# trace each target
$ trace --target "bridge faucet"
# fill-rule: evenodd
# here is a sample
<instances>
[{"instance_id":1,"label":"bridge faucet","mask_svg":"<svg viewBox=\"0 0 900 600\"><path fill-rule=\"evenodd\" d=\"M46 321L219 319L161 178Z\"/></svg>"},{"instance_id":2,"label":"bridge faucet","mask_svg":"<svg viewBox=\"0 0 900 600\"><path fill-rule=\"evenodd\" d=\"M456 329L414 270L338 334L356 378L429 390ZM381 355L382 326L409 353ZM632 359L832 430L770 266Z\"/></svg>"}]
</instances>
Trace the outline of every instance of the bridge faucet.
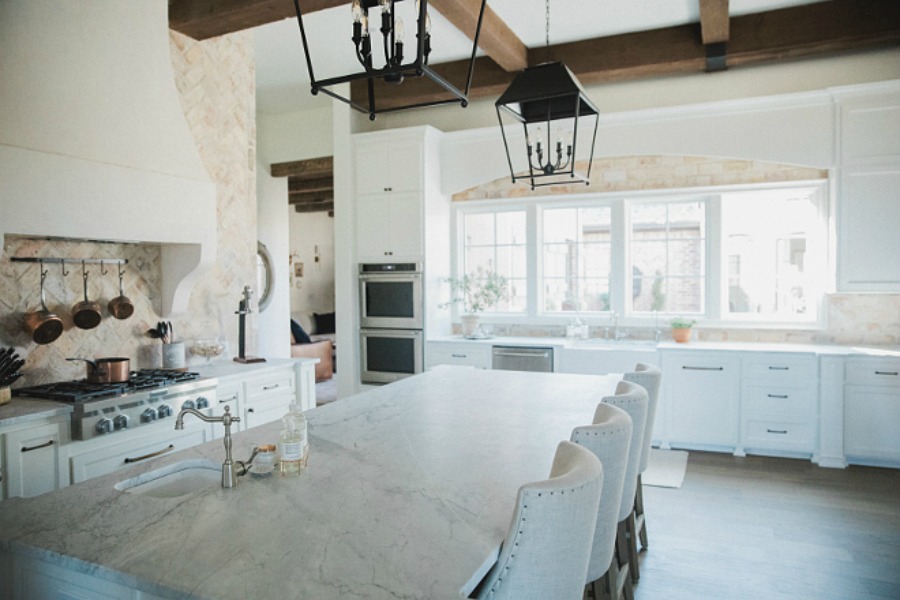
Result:
<instances>
[{"instance_id":1,"label":"bridge faucet","mask_svg":"<svg viewBox=\"0 0 900 600\"><path fill-rule=\"evenodd\" d=\"M225 429L224 441L225 451L225 460L222 466L222 488L234 488L237 484L237 476L245 474L248 466L255 456L256 450L247 465L238 460L239 468L235 470L235 464L232 458L232 444L231 425L235 422L240 422L240 417L233 417L230 413L230 407L226 405L224 409L224 414L218 417L208 416L193 408L182 408L175 421L175 429L180 430L184 429L183 419L186 414L192 414L205 422L221 422Z\"/></svg>"},{"instance_id":2,"label":"bridge faucet","mask_svg":"<svg viewBox=\"0 0 900 600\"><path fill-rule=\"evenodd\" d=\"M618 320L620 315L616 312L611 312L612 326L612 332L613 340L617 341L624 338L628 336L627 332L621 330L620 332ZM609 339L610 328L606 327L607 339Z\"/></svg>"}]
</instances>

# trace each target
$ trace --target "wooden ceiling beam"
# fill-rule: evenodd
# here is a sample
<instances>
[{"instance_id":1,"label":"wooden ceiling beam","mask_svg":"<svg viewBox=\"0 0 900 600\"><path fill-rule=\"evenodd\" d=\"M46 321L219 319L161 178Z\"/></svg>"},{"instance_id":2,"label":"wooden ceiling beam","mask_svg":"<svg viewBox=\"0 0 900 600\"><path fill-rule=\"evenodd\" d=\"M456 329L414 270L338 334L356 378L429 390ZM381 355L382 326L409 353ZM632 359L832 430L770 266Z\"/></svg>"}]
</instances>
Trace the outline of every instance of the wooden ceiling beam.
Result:
<instances>
[{"instance_id":1,"label":"wooden ceiling beam","mask_svg":"<svg viewBox=\"0 0 900 600\"><path fill-rule=\"evenodd\" d=\"M488 3L485 7L482 29L479 39L479 48L506 71L518 71L527 67L527 49L525 45L503 20L493 11ZM458 29L473 40L481 4L481 0L430 0L429 5L439 12Z\"/></svg>"},{"instance_id":2,"label":"wooden ceiling beam","mask_svg":"<svg viewBox=\"0 0 900 600\"><path fill-rule=\"evenodd\" d=\"M288 190L289 194L298 193L305 193L310 194L326 192L332 193L334 188L332 176L312 179L301 179L296 177L289 177Z\"/></svg>"},{"instance_id":3,"label":"wooden ceiling beam","mask_svg":"<svg viewBox=\"0 0 900 600\"><path fill-rule=\"evenodd\" d=\"M198 41L289 18L297 18L292 0L169 0L169 27ZM479 44L480 48L508 71L520 70L526 67L526 46L487 4ZM430 5L439 12L470 39L474 37L481 0L431 0ZM299 0L304 15L339 6L346 6L348 10L348 38L350 22L349 0Z\"/></svg>"},{"instance_id":4,"label":"wooden ceiling beam","mask_svg":"<svg viewBox=\"0 0 900 600\"><path fill-rule=\"evenodd\" d=\"M701 40L704 45L718 43L723 43L729 41L729 0L699 0L701 32Z\"/></svg>"},{"instance_id":5,"label":"wooden ceiling beam","mask_svg":"<svg viewBox=\"0 0 900 600\"><path fill-rule=\"evenodd\" d=\"M329 156L310 159L280 163L275 163L270 166L270 172L272 177L287 177L296 176L305 179L312 179L326 177L331 177L333 172L333 157Z\"/></svg>"},{"instance_id":6,"label":"wooden ceiling beam","mask_svg":"<svg viewBox=\"0 0 900 600\"><path fill-rule=\"evenodd\" d=\"M727 63L732 67L756 64L783 59L793 59L900 43L900 3L895 0L833 0L829 1L731 18ZM634 79L705 71L707 64L706 51L700 37L697 24L693 24L574 42L550 47L550 55L567 65L583 84L597 84ZM400 86L378 85L375 92L381 109L448 97L424 78L409 79ZM470 99L500 96L514 76L486 58L479 58L476 64ZM433 66L451 81L463 80L467 60ZM365 104L365 86L351 84L352 100ZM547 50L541 48L529 50L529 65L545 59Z\"/></svg>"}]
</instances>

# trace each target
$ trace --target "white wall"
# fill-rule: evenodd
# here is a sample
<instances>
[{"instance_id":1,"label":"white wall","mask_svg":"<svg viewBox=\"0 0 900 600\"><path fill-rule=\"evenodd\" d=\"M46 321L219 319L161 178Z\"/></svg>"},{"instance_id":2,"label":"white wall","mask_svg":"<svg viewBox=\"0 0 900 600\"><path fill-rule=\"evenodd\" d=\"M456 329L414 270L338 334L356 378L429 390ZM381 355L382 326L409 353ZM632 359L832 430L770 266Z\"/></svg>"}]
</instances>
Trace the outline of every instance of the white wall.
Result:
<instances>
[{"instance_id":1,"label":"white wall","mask_svg":"<svg viewBox=\"0 0 900 600\"><path fill-rule=\"evenodd\" d=\"M267 161L265 171L269 172L269 164L329 156L333 155L332 110L330 106L307 111L276 115L262 114L257 115L259 147L260 154L264 154Z\"/></svg>"},{"instance_id":2,"label":"white wall","mask_svg":"<svg viewBox=\"0 0 900 600\"><path fill-rule=\"evenodd\" d=\"M257 165L257 181L258 239L268 248L273 260L274 276L272 298L267 307L258 313L258 354L265 357L276 358L290 358L290 333L289 322L290 314L289 275L286 257L289 253L289 226L287 198L287 178L271 178L267 168L260 156ZM261 290L254 290L258 295Z\"/></svg>"}]
</instances>

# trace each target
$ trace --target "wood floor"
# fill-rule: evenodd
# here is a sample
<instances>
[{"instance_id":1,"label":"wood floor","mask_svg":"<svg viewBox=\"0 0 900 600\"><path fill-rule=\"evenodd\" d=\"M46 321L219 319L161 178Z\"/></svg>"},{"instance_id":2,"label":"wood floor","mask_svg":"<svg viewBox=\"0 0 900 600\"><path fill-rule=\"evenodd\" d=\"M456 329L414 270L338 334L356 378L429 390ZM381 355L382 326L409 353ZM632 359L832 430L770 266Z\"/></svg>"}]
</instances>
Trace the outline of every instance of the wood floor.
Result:
<instances>
[{"instance_id":1,"label":"wood floor","mask_svg":"<svg viewBox=\"0 0 900 600\"><path fill-rule=\"evenodd\" d=\"M820 468L807 461L758 457L737 458L732 455L691 452L683 486L679 489L643 487L650 550L641 554L641 578L635 589L635 600L713 599L718 600L829 600L900 599L900 470L854 467L842 470Z\"/></svg>"}]
</instances>

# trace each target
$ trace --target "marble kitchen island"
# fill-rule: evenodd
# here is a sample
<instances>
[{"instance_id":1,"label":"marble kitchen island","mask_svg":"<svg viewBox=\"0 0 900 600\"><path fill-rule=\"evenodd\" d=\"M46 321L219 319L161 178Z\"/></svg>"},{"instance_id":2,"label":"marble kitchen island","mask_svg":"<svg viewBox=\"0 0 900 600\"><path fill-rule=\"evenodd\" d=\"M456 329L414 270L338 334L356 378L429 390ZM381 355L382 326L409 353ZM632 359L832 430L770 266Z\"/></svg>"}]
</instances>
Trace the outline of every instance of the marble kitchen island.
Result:
<instances>
[{"instance_id":1,"label":"marble kitchen island","mask_svg":"<svg viewBox=\"0 0 900 600\"><path fill-rule=\"evenodd\" d=\"M299 477L287 478L277 474L242 477L236 490L221 489L218 484L175 498L157 498L115 490L117 482L189 459L205 459L221 463L225 453L220 439L32 499L13 499L0 506L0 597L40 598L63 591L123 598L197 598L220 599L273 598L451 598L465 596L493 564L512 514L517 489L522 483L547 477L557 443L569 437L572 427L589 422L601 397L612 392L618 377L507 372L445 367L308 411L311 452L308 468ZM281 425L275 422L234 435L235 459L247 458L251 444L274 443Z\"/></svg>"}]
</instances>

